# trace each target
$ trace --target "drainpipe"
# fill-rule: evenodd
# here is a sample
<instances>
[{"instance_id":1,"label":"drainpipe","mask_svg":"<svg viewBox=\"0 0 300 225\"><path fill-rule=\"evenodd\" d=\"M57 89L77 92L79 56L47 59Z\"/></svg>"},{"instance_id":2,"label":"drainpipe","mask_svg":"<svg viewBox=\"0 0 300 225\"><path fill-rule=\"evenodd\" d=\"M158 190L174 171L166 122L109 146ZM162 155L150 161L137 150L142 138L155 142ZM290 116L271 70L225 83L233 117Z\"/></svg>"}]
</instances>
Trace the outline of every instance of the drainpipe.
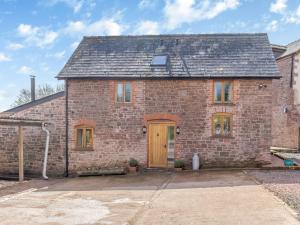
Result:
<instances>
[{"instance_id":1,"label":"drainpipe","mask_svg":"<svg viewBox=\"0 0 300 225\"><path fill-rule=\"evenodd\" d=\"M65 144L65 177L68 177L69 175L69 151L68 147L69 135L68 131L69 125L69 117L68 112L69 108L68 101L68 79L66 79L65 82L65 102L66 100L65 107L65 141L66 139Z\"/></svg>"},{"instance_id":2,"label":"drainpipe","mask_svg":"<svg viewBox=\"0 0 300 225\"><path fill-rule=\"evenodd\" d=\"M293 82L294 78L293 74L294 70L294 60L295 54L292 54L291 58L292 56L291 61L291 67L290 82L290 87L293 87Z\"/></svg>"},{"instance_id":3,"label":"drainpipe","mask_svg":"<svg viewBox=\"0 0 300 225\"><path fill-rule=\"evenodd\" d=\"M46 174L47 165L48 155L49 143L50 133L48 129L46 127L46 123L43 123L42 125L42 129L45 133L46 131L47 136L46 139L45 152L43 166L43 172L42 174L43 178L47 180L48 178Z\"/></svg>"}]
</instances>

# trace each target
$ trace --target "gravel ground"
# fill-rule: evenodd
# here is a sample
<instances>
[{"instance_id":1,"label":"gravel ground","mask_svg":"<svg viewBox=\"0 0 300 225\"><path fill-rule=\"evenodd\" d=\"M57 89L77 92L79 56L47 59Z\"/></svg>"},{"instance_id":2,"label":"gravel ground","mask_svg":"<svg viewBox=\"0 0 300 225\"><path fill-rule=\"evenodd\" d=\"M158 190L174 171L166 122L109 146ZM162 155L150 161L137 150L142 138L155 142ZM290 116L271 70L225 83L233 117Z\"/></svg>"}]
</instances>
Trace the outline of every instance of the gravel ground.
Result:
<instances>
[{"instance_id":1,"label":"gravel ground","mask_svg":"<svg viewBox=\"0 0 300 225\"><path fill-rule=\"evenodd\" d=\"M0 180L0 189L15 185L16 184L18 183L14 181L12 181Z\"/></svg>"},{"instance_id":2,"label":"gravel ground","mask_svg":"<svg viewBox=\"0 0 300 225\"><path fill-rule=\"evenodd\" d=\"M296 210L297 213L300 214L300 171L287 170L285 171L247 171L248 174L253 177L257 180L262 183L263 186L272 192L286 203L291 207Z\"/></svg>"}]
</instances>

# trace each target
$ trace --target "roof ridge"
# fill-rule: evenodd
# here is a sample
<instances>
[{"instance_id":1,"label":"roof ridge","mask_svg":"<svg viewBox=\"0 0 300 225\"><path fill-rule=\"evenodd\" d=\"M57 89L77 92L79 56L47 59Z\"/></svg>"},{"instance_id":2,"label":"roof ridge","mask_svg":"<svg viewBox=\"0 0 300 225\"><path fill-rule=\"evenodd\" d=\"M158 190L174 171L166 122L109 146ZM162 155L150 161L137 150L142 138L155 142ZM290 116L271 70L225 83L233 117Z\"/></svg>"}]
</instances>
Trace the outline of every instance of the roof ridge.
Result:
<instances>
[{"instance_id":1,"label":"roof ridge","mask_svg":"<svg viewBox=\"0 0 300 225\"><path fill-rule=\"evenodd\" d=\"M105 35L87 36L83 36L84 39L95 38L132 38L137 37L135 38L145 37L149 37L153 38L158 37L188 37L207 36L264 36L268 34L266 33L201 33L197 34L166 34L148 35Z\"/></svg>"},{"instance_id":2,"label":"roof ridge","mask_svg":"<svg viewBox=\"0 0 300 225\"><path fill-rule=\"evenodd\" d=\"M295 43L300 41L300 38L294 41L289 43L287 46L289 46L293 44L295 44Z\"/></svg>"}]
</instances>

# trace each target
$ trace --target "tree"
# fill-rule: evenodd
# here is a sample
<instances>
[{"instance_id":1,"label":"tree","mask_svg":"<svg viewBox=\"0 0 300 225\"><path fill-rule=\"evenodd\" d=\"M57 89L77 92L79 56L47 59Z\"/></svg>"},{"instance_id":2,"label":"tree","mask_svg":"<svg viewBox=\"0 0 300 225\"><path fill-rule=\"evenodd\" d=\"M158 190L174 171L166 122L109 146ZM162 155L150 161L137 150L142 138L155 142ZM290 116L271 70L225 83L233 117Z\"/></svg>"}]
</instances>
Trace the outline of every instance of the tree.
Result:
<instances>
[{"instance_id":1,"label":"tree","mask_svg":"<svg viewBox=\"0 0 300 225\"><path fill-rule=\"evenodd\" d=\"M54 88L50 85L49 84L45 84L38 87L36 91L36 99L42 98L56 93L62 91L64 91L64 84L58 85ZM27 89L21 89L19 94L18 94L17 98L12 105L12 107L16 107L29 102L31 101L31 91Z\"/></svg>"}]
</instances>

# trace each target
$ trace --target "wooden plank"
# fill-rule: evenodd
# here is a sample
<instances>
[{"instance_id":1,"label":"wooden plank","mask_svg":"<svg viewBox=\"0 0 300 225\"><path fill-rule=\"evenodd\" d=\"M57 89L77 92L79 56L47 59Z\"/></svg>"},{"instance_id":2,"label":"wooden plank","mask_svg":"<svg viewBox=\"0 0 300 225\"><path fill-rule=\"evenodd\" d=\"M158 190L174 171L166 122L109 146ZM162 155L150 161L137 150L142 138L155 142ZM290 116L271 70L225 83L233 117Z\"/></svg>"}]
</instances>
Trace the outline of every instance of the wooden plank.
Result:
<instances>
[{"instance_id":1,"label":"wooden plank","mask_svg":"<svg viewBox=\"0 0 300 225\"><path fill-rule=\"evenodd\" d=\"M10 120L1 120L0 118L0 125L9 126L34 126L41 127L43 122L35 121L26 121Z\"/></svg>"},{"instance_id":2,"label":"wooden plank","mask_svg":"<svg viewBox=\"0 0 300 225\"><path fill-rule=\"evenodd\" d=\"M19 135L18 139L19 155L19 181L23 181L24 179L24 150L23 139L24 141L23 127L21 126L19 126L18 129L19 130L18 135Z\"/></svg>"}]
</instances>

